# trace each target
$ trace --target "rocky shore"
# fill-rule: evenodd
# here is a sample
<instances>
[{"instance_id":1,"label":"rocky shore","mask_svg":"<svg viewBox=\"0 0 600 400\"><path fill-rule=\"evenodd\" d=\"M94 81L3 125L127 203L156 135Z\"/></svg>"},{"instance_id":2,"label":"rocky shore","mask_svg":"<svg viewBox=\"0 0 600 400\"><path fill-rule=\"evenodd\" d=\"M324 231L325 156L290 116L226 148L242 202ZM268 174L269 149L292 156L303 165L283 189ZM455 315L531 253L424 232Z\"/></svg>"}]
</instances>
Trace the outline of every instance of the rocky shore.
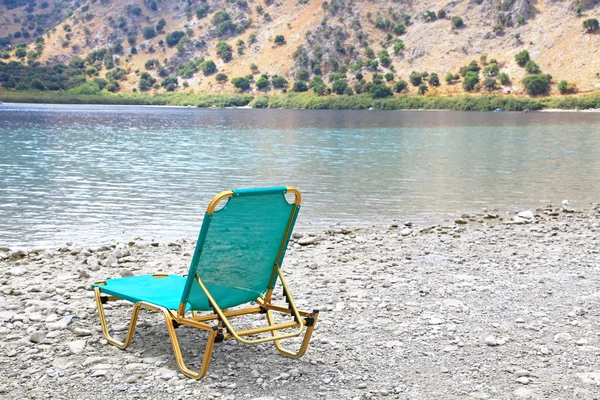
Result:
<instances>
[{"instance_id":1,"label":"rocky shore","mask_svg":"<svg viewBox=\"0 0 600 400\"><path fill-rule=\"evenodd\" d=\"M106 344L100 330L90 284L110 277L162 272L185 274L195 243L190 239L167 244L136 242L81 248L68 245L58 249L23 251L0 250L0 398L65 399L203 398L224 399L366 399L383 397L409 399L510 399L515 398L600 399L600 207L572 211L565 202L561 207L550 206L513 215L485 211L477 215L464 215L446 224L421 227L402 221L381 229L335 229L312 233L295 233L283 267L299 307L307 309L318 308L322 311L308 354L299 360L283 358L271 345L247 346L229 341L216 345L208 377L198 382L184 377L177 370L165 325L159 314L143 311L132 346L124 352ZM198 366L206 338L204 333L181 326L178 331L188 364ZM118 336L123 337L131 308L125 301L107 306L108 317ZM252 317L242 323L252 326L261 322Z\"/></svg>"}]
</instances>

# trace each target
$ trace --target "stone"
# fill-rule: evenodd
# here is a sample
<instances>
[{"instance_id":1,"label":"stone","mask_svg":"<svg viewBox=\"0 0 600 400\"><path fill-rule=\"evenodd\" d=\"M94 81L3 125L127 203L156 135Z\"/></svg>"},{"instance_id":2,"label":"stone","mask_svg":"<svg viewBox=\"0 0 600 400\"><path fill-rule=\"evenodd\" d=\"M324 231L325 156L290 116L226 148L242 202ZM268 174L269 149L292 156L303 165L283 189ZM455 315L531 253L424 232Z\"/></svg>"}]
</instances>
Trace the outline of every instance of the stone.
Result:
<instances>
[{"instance_id":1,"label":"stone","mask_svg":"<svg viewBox=\"0 0 600 400\"><path fill-rule=\"evenodd\" d=\"M514 395L519 398L526 399L532 398L534 394L533 390L526 388L522 387L514 391Z\"/></svg>"},{"instance_id":2,"label":"stone","mask_svg":"<svg viewBox=\"0 0 600 400\"><path fill-rule=\"evenodd\" d=\"M514 372L517 377L527 377L531 376L531 372L527 370L523 369L521 369Z\"/></svg>"},{"instance_id":3,"label":"stone","mask_svg":"<svg viewBox=\"0 0 600 400\"><path fill-rule=\"evenodd\" d=\"M408 228L405 228L401 230L400 233L403 236L408 236L413 232L412 229Z\"/></svg>"},{"instance_id":4,"label":"stone","mask_svg":"<svg viewBox=\"0 0 600 400\"><path fill-rule=\"evenodd\" d=\"M526 385L530 383L530 379L527 377L521 377L516 380L518 383Z\"/></svg>"},{"instance_id":5,"label":"stone","mask_svg":"<svg viewBox=\"0 0 600 400\"><path fill-rule=\"evenodd\" d=\"M74 335L79 337L90 336L92 335L92 331L91 330L77 327L75 328L73 328L72 331Z\"/></svg>"},{"instance_id":6,"label":"stone","mask_svg":"<svg viewBox=\"0 0 600 400\"><path fill-rule=\"evenodd\" d=\"M29 340L34 343L40 343L44 340L46 336L44 332L40 331L35 331L31 333L29 337Z\"/></svg>"},{"instance_id":7,"label":"stone","mask_svg":"<svg viewBox=\"0 0 600 400\"><path fill-rule=\"evenodd\" d=\"M297 243L302 246L312 245L316 244L316 238L312 237L308 237L304 238L301 238Z\"/></svg>"},{"instance_id":8,"label":"stone","mask_svg":"<svg viewBox=\"0 0 600 400\"><path fill-rule=\"evenodd\" d=\"M99 261L96 257L92 256L91 256L87 258L86 263L91 271L96 271L100 269L100 265Z\"/></svg>"},{"instance_id":9,"label":"stone","mask_svg":"<svg viewBox=\"0 0 600 400\"><path fill-rule=\"evenodd\" d=\"M488 336L484 338L484 343L489 346L497 346L499 345L498 340L495 336L491 335Z\"/></svg>"},{"instance_id":10,"label":"stone","mask_svg":"<svg viewBox=\"0 0 600 400\"><path fill-rule=\"evenodd\" d=\"M576 345L581 346L587 345L588 344L588 340L584 338L580 338L582 339L577 340Z\"/></svg>"},{"instance_id":11,"label":"stone","mask_svg":"<svg viewBox=\"0 0 600 400\"><path fill-rule=\"evenodd\" d=\"M78 354L82 353L85 348L87 341L83 339L81 340L76 340L69 343L67 343L67 345L70 351L74 354Z\"/></svg>"},{"instance_id":12,"label":"stone","mask_svg":"<svg viewBox=\"0 0 600 400\"><path fill-rule=\"evenodd\" d=\"M19 267L16 267L9 269L9 274L13 276L21 276L26 274L27 272L27 270L23 268Z\"/></svg>"},{"instance_id":13,"label":"stone","mask_svg":"<svg viewBox=\"0 0 600 400\"><path fill-rule=\"evenodd\" d=\"M568 342L572 340L572 335L566 332L562 332L557 334L553 337L554 342Z\"/></svg>"},{"instance_id":14,"label":"stone","mask_svg":"<svg viewBox=\"0 0 600 400\"><path fill-rule=\"evenodd\" d=\"M10 311L0 311L0 320L3 321L10 321L14 318L15 314L14 312Z\"/></svg>"},{"instance_id":15,"label":"stone","mask_svg":"<svg viewBox=\"0 0 600 400\"><path fill-rule=\"evenodd\" d=\"M534 219L534 214L531 210L527 210L527 211L520 212L516 215L519 217L523 219L530 220Z\"/></svg>"},{"instance_id":16,"label":"stone","mask_svg":"<svg viewBox=\"0 0 600 400\"><path fill-rule=\"evenodd\" d=\"M66 329L68 326L72 321L73 317L71 316L65 316L60 320L56 322L46 324L46 328L51 331L54 331Z\"/></svg>"},{"instance_id":17,"label":"stone","mask_svg":"<svg viewBox=\"0 0 600 400\"><path fill-rule=\"evenodd\" d=\"M464 219L460 218L455 220L455 223L461 225L467 224L467 221Z\"/></svg>"},{"instance_id":18,"label":"stone","mask_svg":"<svg viewBox=\"0 0 600 400\"><path fill-rule=\"evenodd\" d=\"M436 317L432 317L428 322L429 325L439 325L444 323L444 320L440 318Z\"/></svg>"}]
</instances>

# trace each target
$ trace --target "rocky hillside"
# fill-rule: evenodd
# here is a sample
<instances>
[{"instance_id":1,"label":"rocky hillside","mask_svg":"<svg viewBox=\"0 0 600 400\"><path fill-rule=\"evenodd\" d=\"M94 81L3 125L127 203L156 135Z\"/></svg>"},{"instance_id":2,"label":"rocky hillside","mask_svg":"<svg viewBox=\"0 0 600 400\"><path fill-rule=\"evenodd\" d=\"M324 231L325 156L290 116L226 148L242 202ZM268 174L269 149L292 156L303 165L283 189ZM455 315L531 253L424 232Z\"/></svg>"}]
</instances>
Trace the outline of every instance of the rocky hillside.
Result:
<instances>
[{"instance_id":1,"label":"rocky hillside","mask_svg":"<svg viewBox=\"0 0 600 400\"><path fill-rule=\"evenodd\" d=\"M442 94L469 92L524 93L523 79L533 76L549 80L549 85L529 94L585 93L600 90L600 38L597 25L600 9L595 0L421 0L384 1L376 0L168 0L68 0L64 1L0 0L0 55L5 63L13 61L39 68L59 64L70 65L70 77L80 71L82 78L74 80L67 86L59 79L44 77L35 89L66 89L88 84L83 77L101 88L113 91L188 91L214 93L242 91L275 93L284 90L313 90L320 94L373 92L373 86L382 85L399 92ZM5 65L5 72L0 71L0 84L6 89L28 89L31 79L18 81L23 75L14 63L9 71ZM524 50L528 56L519 63L514 57Z\"/></svg>"}]
</instances>

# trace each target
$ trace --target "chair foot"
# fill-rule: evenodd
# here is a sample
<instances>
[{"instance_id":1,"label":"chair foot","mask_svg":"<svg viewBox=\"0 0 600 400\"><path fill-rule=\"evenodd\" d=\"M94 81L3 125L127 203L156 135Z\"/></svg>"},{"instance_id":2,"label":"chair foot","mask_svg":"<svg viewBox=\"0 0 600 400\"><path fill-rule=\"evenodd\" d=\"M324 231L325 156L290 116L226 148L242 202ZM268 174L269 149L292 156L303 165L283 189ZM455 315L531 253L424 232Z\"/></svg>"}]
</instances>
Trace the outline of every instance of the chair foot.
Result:
<instances>
[{"instance_id":1,"label":"chair foot","mask_svg":"<svg viewBox=\"0 0 600 400\"><path fill-rule=\"evenodd\" d=\"M273 341L276 348L279 353L287 357L296 359L302 357L305 353L307 349L314 329L316 324L319 312L317 309L307 317L306 329L302 343L299 350L296 352L291 351L285 348L281 344L281 340L275 340ZM268 310L266 314L269 325L272 326L275 324L272 311ZM272 335L276 337L280 335L275 331L272 331Z\"/></svg>"},{"instance_id":2,"label":"chair foot","mask_svg":"<svg viewBox=\"0 0 600 400\"><path fill-rule=\"evenodd\" d=\"M175 329L176 320L175 322L169 313L166 309L160 309L165 319L176 361L176 363L181 372L186 376L195 379L200 379L206 375L210 364L215 341L218 337L219 331L218 327L214 326L212 330L209 334L209 336L200 370L197 372L192 371L185 365Z\"/></svg>"},{"instance_id":3,"label":"chair foot","mask_svg":"<svg viewBox=\"0 0 600 400\"><path fill-rule=\"evenodd\" d=\"M102 296L100 291L97 287L94 289L97 308L102 329L105 339L111 344L121 349L129 347L132 341L141 305L141 303L136 303L134 306L128 330L125 340L122 342L115 339L109 334L106 318L105 316L103 304L107 302L106 297Z\"/></svg>"}]
</instances>

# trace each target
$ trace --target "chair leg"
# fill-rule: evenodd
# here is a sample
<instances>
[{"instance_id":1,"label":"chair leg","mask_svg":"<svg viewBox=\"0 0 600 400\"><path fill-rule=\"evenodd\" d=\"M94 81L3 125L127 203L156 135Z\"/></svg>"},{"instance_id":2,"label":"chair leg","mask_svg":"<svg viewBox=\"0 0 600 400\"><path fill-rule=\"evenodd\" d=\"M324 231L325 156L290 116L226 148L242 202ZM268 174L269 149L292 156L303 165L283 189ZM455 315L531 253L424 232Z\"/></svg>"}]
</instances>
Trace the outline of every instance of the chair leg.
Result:
<instances>
[{"instance_id":1,"label":"chair leg","mask_svg":"<svg viewBox=\"0 0 600 400\"><path fill-rule=\"evenodd\" d=\"M313 315L313 320L311 325L307 326L302 343L299 350L295 352L288 350L281 345L281 340L273 340L274 344L279 353L287 357L294 358L294 359L302 357L305 353L307 349L314 329L317 321L318 315L318 310ZM269 325L272 327L275 323L272 311L268 309L266 314ZM272 331L272 335L275 337L280 336L276 331Z\"/></svg>"},{"instance_id":2,"label":"chair leg","mask_svg":"<svg viewBox=\"0 0 600 400\"><path fill-rule=\"evenodd\" d=\"M94 289L95 293L96 304L103 333L103 334L107 341L120 349L124 349L130 346L134 333L139 313L141 307L141 303L134 304L133 310L127 334L125 340L121 342L113 338L109 333L108 329L102 301L100 291L97 287Z\"/></svg>"},{"instance_id":3,"label":"chair leg","mask_svg":"<svg viewBox=\"0 0 600 400\"><path fill-rule=\"evenodd\" d=\"M210 332L203 359L202 365L199 371L195 372L191 370L185 365L175 329L173 323L173 319L166 309L160 309L165 319L177 365L181 372L186 376L195 379L200 379L206 375L211 361L211 358L214 347L215 340L218 334L218 328L216 327Z\"/></svg>"}]
</instances>

